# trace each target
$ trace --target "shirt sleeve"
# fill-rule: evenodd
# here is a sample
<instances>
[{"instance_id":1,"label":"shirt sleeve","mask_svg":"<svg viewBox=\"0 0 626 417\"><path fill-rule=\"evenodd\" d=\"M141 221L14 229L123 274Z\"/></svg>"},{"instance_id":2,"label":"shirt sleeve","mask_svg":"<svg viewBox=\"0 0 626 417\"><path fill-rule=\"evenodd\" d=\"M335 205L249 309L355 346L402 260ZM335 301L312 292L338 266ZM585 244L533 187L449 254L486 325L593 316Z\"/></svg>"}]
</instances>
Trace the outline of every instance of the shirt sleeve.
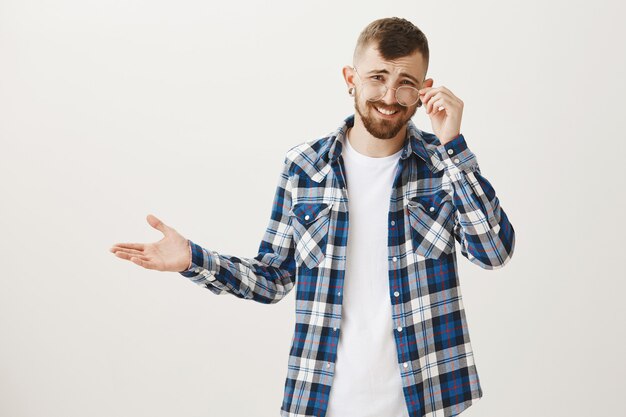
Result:
<instances>
[{"instance_id":1,"label":"shirt sleeve","mask_svg":"<svg viewBox=\"0 0 626 417\"><path fill-rule=\"evenodd\" d=\"M264 304L276 303L285 297L293 288L295 281L296 268L292 235L291 211L290 161L285 157L283 168L280 174L273 201L269 223L265 231L256 256L252 258L248 258L219 253L214 250L204 248L189 239L192 256L190 267L179 273L199 285L208 289L217 295L228 293L243 299L250 299Z\"/></svg>"},{"instance_id":2,"label":"shirt sleeve","mask_svg":"<svg viewBox=\"0 0 626 417\"><path fill-rule=\"evenodd\" d=\"M504 266L512 257L515 244L515 234L514 229L501 205L492 185L481 173L475 154L468 147L464 137L461 133L454 139L444 144L437 145L437 151L444 166L445 174L453 195L453 201L456 208L455 231L455 239L459 242L462 255L472 262L486 269L496 269Z\"/></svg>"}]
</instances>

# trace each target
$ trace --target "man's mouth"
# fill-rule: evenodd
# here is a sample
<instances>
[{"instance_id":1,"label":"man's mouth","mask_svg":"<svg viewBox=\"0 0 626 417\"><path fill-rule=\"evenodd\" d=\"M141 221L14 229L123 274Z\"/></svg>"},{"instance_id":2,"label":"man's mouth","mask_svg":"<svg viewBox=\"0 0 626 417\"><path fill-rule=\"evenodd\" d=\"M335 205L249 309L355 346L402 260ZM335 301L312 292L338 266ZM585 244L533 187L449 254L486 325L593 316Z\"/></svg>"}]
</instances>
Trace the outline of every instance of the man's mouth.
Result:
<instances>
[{"instance_id":1,"label":"man's mouth","mask_svg":"<svg viewBox=\"0 0 626 417\"><path fill-rule=\"evenodd\" d=\"M394 117L400 112L397 110L387 109L383 107L374 105L373 107L374 107L379 114L388 118L390 118Z\"/></svg>"}]
</instances>

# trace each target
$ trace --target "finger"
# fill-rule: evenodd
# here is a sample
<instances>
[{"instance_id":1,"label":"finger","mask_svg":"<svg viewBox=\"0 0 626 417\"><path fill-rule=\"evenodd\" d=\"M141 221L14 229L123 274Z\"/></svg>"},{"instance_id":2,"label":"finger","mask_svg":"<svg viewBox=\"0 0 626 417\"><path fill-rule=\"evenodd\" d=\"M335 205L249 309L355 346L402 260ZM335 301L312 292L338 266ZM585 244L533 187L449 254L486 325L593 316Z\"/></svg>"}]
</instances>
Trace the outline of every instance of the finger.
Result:
<instances>
[{"instance_id":1,"label":"finger","mask_svg":"<svg viewBox=\"0 0 626 417\"><path fill-rule=\"evenodd\" d=\"M438 110L434 110L439 108L442 104L441 105L440 103L438 107L435 107L435 103L437 103L441 100L444 100L444 105L450 102L450 97L446 94L448 93L440 92L438 93L432 97L429 103L429 109L431 112L436 111Z\"/></svg>"},{"instance_id":2,"label":"finger","mask_svg":"<svg viewBox=\"0 0 626 417\"><path fill-rule=\"evenodd\" d=\"M427 107L427 112L429 115L432 111L433 107L433 103L439 99L440 98L440 94L439 92L435 94L428 100Z\"/></svg>"},{"instance_id":3,"label":"finger","mask_svg":"<svg viewBox=\"0 0 626 417\"><path fill-rule=\"evenodd\" d=\"M151 214L148 214L147 219L148 223L154 228L160 231L165 235L168 227L159 219L155 216Z\"/></svg>"},{"instance_id":4,"label":"finger","mask_svg":"<svg viewBox=\"0 0 626 417\"><path fill-rule=\"evenodd\" d=\"M458 101L458 97L453 94L452 91L447 88L443 86L440 86L441 90L447 95L454 99L457 99Z\"/></svg>"},{"instance_id":5,"label":"finger","mask_svg":"<svg viewBox=\"0 0 626 417\"><path fill-rule=\"evenodd\" d=\"M436 87L422 87L422 88L418 90L420 95L424 94L434 89L436 89Z\"/></svg>"},{"instance_id":6,"label":"finger","mask_svg":"<svg viewBox=\"0 0 626 417\"><path fill-rule=\"evenodd\" d=\"M430 89L429 89L424 92L420 93L421 98L422 102L425 106L427 105L428 101L433 94L435 94L435 91L434 93L432 88Z\"/></svg>"},{"instance_id":7,"label":"finger","mask_svg":"<svg viewBox=\"0 0 626 417\"><path fill-rule=\"evenodd\" d=\"M432 109L432 102L434 102L439 96L440 92L438 91L433 91L431 90L427 95L427 100L426 107L427 113L431 113L430 112Z\"/></svg>"},{"instance_id":8,"label":"finger","mask_svg":"<svg viewBox=\"0 0 626 417\"><path fill-rule=\"evenodd\" d=\"M152 262L136 257L131 257L130 260L134 263L147 269L151 269L156 270L156 265Z\"/></svg>"},{"instance_id":9,"label":"finger","mask_svg":"<svg viewBox=\"0 0 626 417\"><path fill-rule=\"evenodd\" d=\"M122 251L127 252L132 254L143 255L144 253L143 251L135 250L136 249L123 248L117 247L115 246L111 248L110 251L114 253L118 251Z\"/></svg>"},{"instance_id":10,"label":"finger","mask_svg":"<svg viewBox=\"0 0 626 417\"><path fill-rule=\"evenodd\" d=\"M143 251L145 247L145 244L139 243L116 243L113 247L121 248L126 249L133 249L141 251Z\"/></svg>"},{"instance_id":11,"label":"finger","mask_svg":"<svg viewBox=\"0 0 626 417\"><path fill-rule=\"evenodd\" d=\"M429 99L433 96L441 91L439 87L427 87L420 90L420 94L423 98L422 99L427 101Z\"/></svg>"},{"instance_id":12,"label":"finger","mask_svg":"<svg viewBox=\"0 0 626 417\"><path fill-rule=\"evenodd\" d=\"M124 251L117 251L114 255L122 259L131 260L131 258L136 258L141 259L149 262L149 258L145 256L135 254Z\"/></svg>"},{"instance_id":13,"label":"finger","mask_svg":"<svg viewBox=\"0 0 626 417\"><path fill-rule=\"evenodd\" d=\"M443 86L441 86L441 91L442 97L447 97L448 99L446 103L446 109L457 108L457 107L462 108L463 104L462 100L460 99L450 91L450 90Z\"/></svg>"},{"instance_id":14,"label":"finger","mask_svg":"<svg viewBox=\"0 0 626 417\"><path fill-rule=\"evenodd\" d=\"M432 110L433 114L435 114L440 111L443 110L445 110L445 100L442 98L432 102Z\"/></svg>"}]
</instances>

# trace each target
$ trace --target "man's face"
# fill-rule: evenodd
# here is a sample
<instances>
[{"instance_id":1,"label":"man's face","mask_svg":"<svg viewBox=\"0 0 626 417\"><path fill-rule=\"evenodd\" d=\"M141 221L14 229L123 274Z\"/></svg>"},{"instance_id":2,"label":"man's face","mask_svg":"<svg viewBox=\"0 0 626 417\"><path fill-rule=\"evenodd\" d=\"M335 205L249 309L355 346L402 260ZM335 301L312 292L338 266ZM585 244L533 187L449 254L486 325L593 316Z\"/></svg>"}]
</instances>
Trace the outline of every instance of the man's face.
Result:
<instances>
[{"instance_id":1,"label":"man's face","mask_svg":"<svg viewBox=\"0 0 626 417\"><path fill-rule=\"evenodd\" d=\"M361 84L369 80L383 81L388 87L411 86L418 89L424 86L423 80L425 69L425 65L421 54L417 51L410 55L389 61L382 59L375 47L370 45L363 51L355 65L359 75L355 75L353 79L355 86L355 110L360 117L366 130L373 136L380 139L387 139L394 138L406 125L415 113L419 102L409 107L402 106L397 102L394 89L388 88L387 92L384 97L375 102L369 101L364 98L362 93ZM378 109L397 112L391 115L382 114Z\"/></svg>"}]
</instances>

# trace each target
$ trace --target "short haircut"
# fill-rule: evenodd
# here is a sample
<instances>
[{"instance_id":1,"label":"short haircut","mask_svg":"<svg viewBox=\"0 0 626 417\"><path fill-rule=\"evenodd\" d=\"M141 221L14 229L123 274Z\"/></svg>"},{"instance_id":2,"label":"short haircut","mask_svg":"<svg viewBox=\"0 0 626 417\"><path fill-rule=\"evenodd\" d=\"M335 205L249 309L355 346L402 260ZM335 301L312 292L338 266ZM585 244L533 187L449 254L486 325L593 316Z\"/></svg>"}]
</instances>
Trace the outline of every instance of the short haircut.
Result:
<instances>
[{"instance_id":1,"label":"short haircut","mask_svg":"<svg viewBox=\"0 0 626 417\"><path fill-rule=\"evenodd\" d=\"M427 71L429 60L429 51L427 38L422 31L409 21L405 19L396 17L376 19L363 29L358 38L353 57L354 62L356 62L362 51L371 44L374 44L381 56L386 60L391 60L413 54L416 50L420 52L425 62Z\"/></svg>"}]
</instances>

